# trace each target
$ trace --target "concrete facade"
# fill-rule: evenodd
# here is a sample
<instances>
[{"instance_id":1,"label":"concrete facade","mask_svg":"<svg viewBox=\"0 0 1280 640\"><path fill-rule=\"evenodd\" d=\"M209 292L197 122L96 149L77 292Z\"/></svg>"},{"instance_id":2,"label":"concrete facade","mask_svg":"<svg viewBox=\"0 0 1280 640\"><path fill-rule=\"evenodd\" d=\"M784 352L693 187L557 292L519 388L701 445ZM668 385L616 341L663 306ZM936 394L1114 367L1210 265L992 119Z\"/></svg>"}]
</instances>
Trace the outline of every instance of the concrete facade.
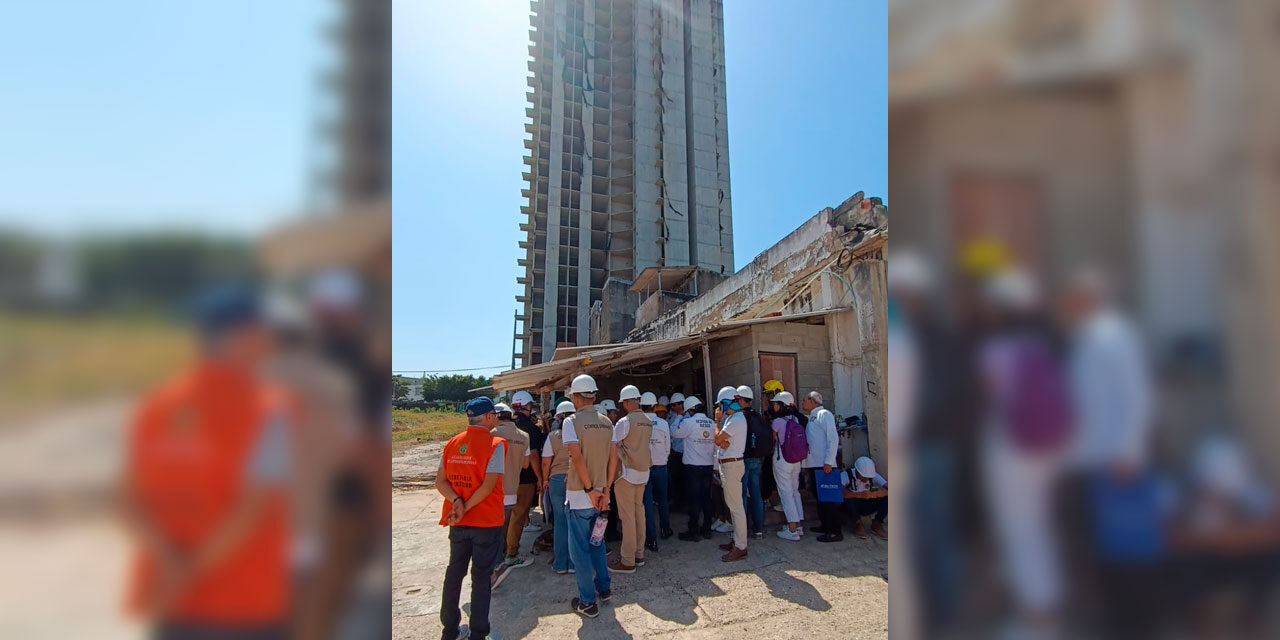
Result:
<instances>
[{"instance_id":1,"label":"concrete facade","mask_svg":"<svg viewBox=\"0 0 1280 640\"><path fill-rule=\"evenodd\" d=\"M534 0L531 4L530 84L525 165L526 239L521 242L524 292L516 298L524 310L517 314L516 359L524 366L547 361L557 347L591 344L592 304L602 300L608 280L630 281L644 267L695 265L723 275L734 272L727 141L722 3L718 0ZM602 318L599 326L624 325ZM600 313L612 313L606 303Z\"/></svg>"}]
</instances>

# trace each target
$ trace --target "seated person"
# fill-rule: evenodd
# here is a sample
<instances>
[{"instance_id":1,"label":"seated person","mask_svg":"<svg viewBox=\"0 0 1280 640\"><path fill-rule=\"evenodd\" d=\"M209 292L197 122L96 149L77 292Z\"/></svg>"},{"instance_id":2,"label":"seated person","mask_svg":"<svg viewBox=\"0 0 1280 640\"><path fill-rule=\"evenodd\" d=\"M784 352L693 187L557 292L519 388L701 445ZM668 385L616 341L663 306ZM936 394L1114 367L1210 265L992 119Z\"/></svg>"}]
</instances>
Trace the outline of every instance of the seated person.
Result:
<instances>
[{"instance_id":1,"label":"seated person","mask_svg":"<svg viewBox=\"0 0 1280 640\"><path fill-rule=\"evenodd\" d=\"M888 540L888 535L884 525L888 509L888 492L886 479L876 472L874 461L863 455L856 460L853 468L844 470L842 477L844 488L844 506L854 524L853 534L862 540L868 538L862 520L863 516L872 515L871 533L884 540Z\"/></svg>"}]
</instances>

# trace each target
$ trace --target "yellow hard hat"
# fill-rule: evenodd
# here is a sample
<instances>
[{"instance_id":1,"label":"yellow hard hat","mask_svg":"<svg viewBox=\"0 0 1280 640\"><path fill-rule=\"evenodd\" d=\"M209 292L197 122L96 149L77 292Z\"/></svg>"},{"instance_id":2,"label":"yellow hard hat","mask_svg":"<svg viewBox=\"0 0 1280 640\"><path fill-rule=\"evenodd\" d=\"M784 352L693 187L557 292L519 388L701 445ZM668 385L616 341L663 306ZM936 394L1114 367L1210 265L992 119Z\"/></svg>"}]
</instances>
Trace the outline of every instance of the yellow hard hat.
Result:
<instances>
[{"instance_id":1,"label":"yellow hard hat","mask_svg":"<svg viewBox=\"0 0 1280 640\"><path fill-rule=\"evenodd\" d=\"M987 276L1006 269L1013 262L1006 245L997 239L989 237L984 237L968 242L960 251L958 256L960 265L963 271L973 276Z\"/></svg>"},{"instance_id":2,"label":"yellow hard hat","mask_svg":"<svg viewBox=\"0 0 1280 640\"><path fill-rule=\"evenodd\" d=\"M655 406L654 411L668 411L668 408L664 405L659 404Z\"/></svg>"},{"instance_id":3,"label":"yellow hard hat","mask_svg":"<svg viewBox=\"0 0 1280 640\"><path fill-rule=\"evenodd\" d=\"M764 383L763 387L764 391L774 393L780 392L785 390L783 384L779 381L775 379L771 379Z\"/></svg>"}]
</instances>

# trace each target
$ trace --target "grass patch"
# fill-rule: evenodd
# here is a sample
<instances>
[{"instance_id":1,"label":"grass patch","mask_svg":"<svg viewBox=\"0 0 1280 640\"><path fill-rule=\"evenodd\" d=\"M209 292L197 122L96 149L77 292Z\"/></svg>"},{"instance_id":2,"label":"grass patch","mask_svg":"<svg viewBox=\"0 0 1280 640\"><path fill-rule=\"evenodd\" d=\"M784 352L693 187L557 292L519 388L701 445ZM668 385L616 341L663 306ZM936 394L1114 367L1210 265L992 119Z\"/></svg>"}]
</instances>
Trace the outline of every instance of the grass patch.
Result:
<instances>
[{"instance_id":1,"label":"grass patch","mask_svg":"<svg viewBox=\"0 0 1280 640\"><path fill-rule=\"evenodd\" d=\"M191 360L194 344L189 331L163 319L143 316L116 316L98 315L76 316L45 314L0 313L0 406L19 411L82 403L107 396L139 393L174 373Z\"/></svg>"},{"instance_id":2,"label":"grass patch","mask_svg":"<svg viewBox=\"0 0 1280 640\"><path fill-rule=\"evenodd\" d=\"M393 409L392 438L394 443L403 446L424 442L437 442L444 441L464 430L467 423L465 414L447 411L433 410L424 411Z\"/></svg>"}]
</instances>

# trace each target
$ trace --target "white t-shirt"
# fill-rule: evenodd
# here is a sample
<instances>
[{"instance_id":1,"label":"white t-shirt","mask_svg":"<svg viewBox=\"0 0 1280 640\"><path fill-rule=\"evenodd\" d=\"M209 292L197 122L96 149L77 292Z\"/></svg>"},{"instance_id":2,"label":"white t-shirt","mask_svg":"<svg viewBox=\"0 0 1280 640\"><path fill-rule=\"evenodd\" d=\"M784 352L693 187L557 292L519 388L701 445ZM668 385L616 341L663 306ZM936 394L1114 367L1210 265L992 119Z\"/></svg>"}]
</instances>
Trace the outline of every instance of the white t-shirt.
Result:
<instances>
[{"instance_id":1,"label":"white t-shirt","mask_svg":"<svg viewBox=\"0 0 1280 640\"><path fill-rule=\"evenodd\" d=\"M744 414L737 412L725 419L722 429L729 435L730 439L728 447L724 449L718 449L720 459L741 458L744 452L747 438L748 426Z\"/></svg>"},{"instance_id":2,"label":"white t-shirt","mask_svg":"<svg viewBox=\"0 0 1280 640\"><path fill-rule=\"evenodd\" d=\"M622 463L621 478L633 485L642 485L648 482L649 472L647 469L643 471L629 468ZM625 416L620 418L614 426L613 433L613 441L616 442L622 441L629 433L629 418Z\"/></svg>"},{"instance_id":3,"label":"white t-shirt","mask_svg":"<svg viewBox=\"0 0 1280 640\"><path fill-rule=\"evenodd\" d=\"M569 509L590 509L594 508L585 490L566 490L566 504ZM564 418L561 426L562 434L562 441L566 446L572 443L579 443L578 437L574 428L572 416ZM571 465L571 467L569 473L577 473ZM610 443L616 443L617 439L614 436Z\"/></svg>"},{"instance_id":4,"label":"white t-shirt","mask_svg":"<svg viewBox=\"0 0 1280 640\"><path fill-rule=\"evenodd\" d=\"M851 473L850 470L844 470L841 475L844 488L852 491L859 492L882 488L887 486L887 481L883 476L878 473L868 481L857 479L856 473Z\"/></svg>"},{"instance_id":5,"label":"white t-shirt","mask_svg":"<svg viewBox=\"0 0 1280 640\"><path fill-rule=\"evenodd\" d=\"M701 413L696 413L691 416L685 417L671 433L672 439L682 439L684 443L684 448L682 460L685 465L706 466L712 466L716 459L715 452L717 448L714 443L714 421Z\"/></svg>"},{"instance_id":6,"label":"white t-shirt","mask_svg":"<svg viewBox=\"0 0 1280 640\"><path fill-rule=\"evenodd\" d=\"M671 442L670 429L668 423L654 413L645 413L652 423L652 429L650 442L652 466L666 466L671 449Z\"/></svg>"}]
</instances>

